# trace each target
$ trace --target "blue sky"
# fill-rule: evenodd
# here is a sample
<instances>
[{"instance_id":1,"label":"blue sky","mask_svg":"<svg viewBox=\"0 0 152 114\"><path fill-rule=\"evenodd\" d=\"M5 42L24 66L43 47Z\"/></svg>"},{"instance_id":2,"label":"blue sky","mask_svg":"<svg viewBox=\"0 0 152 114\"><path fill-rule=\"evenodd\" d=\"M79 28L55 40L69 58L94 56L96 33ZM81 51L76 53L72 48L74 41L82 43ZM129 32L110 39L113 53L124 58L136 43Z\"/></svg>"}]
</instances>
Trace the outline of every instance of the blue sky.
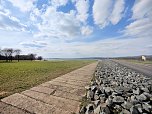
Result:
<instances>
[{"instance_id":1,"label":"blue sky","mask_svg":"<svg viewBox=\"0 0 152 114\"><path fill-rule=\"evenodd\" d=\"M148 55L152 54L152 0L0 0L0 49L7 48L13 48L22 50L22 54L35 53L42 56L47 58L60 57L108 57L127 56L144 55Z\"/></svg>"}]
</instances>

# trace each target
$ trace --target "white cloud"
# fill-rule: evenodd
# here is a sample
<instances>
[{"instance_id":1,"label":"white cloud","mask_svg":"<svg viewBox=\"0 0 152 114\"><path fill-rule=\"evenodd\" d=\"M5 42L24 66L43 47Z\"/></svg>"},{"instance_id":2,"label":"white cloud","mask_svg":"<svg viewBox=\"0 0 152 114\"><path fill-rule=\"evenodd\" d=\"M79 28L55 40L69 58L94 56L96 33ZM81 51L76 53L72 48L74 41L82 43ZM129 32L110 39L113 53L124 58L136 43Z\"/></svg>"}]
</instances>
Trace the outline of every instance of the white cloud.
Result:
<instances>
[{"instance_id":1,"label":"white cloud","mask_svg":"<svg viewBox=\"0 0 152 114\"><path fill-rule=\"evenodd\" d=\"M43 36L52 38L53 37L57 38L66 39L73 38L79 36L81 33L81 27L80 23L75 17L75 12L73 11L68 12L70 13L57 12L55 8L50 6L50 8L49 6L45 13L41 15L42 21L42 23L38 24L38 29L39 27L40 32L34 36L42 37L43 37Z\"/></svg>"},{"instance_id":2,"label":"white cloud","mask_svg":"<svg viewBox=\"0 0 152 114\"><path fill-rule=\"evenodd\" d=\"M110 20L113 25L117 24L121 19L123 15L122 12L123 14L124 8L124 3L125 5L124 0L116 0L116 2L115 2L113 10L111 15Z\"/></svg>"},{"instance_id":3,"label":"white cloud","mask_svg":"<svg viewBox=\"0 0 152 114\"><path fill-rule=\"evenodd\" d=\"M119 0L115 1L111 0L95 0L94 2L93 9L93 13L94 23L97 25L101 28L103 28L109 24L110 22L115 25L116 24L120 21L122 17L122 13L124 10L124 0Z\"/></svg>"},{"instance_id":4,"label":"white cloud","mask_svg":"<svg viewBox=\"0 0 152 114\"><path fill-rule=\"evenodd\" d=\"M25 31L27 28L27 26L23 24L15 17L11 16L9 12L5 12L4 10L4 12L0 11L0 29L7 30L9 30L14 31L12 30L19 31Z\"/></svg>"},{"instance_id":5,"label":"white cloud","mask_svg":"<svg viewBox=\"0 0 152 114\"><path fill-rule=\"evenodd\" d=\"M51 0L51 3L53 7L65 6L68 2L70 0Z\"/></svg>"},{"instance_id":6,"label":"white cloud","mask_svg":"<svg viewBox=\"0 0 152 114\"><path fill-rule=\"evenodd\" d=\"M133 18L134 19L138 19L148 16L149 18L150 14L152 17L152 0L136 0L134 5L132 9L133 13L132 19Z\"/></svg>"},{"instance_id":7,"label":"white cloud","mask_svg":"<svg viewBox=\"0 0 152 114\"><path fill-rule=\"evenodd\" d=\"M130 36L151 36L152 34L152 29L151 31L152 25L151 21L152 23L152 19L146 18L142 18L144 19L140 19L135 21L131 23L127 26L126 26L124 31L125 33L125 35Z\"/></svg>"},{"instance_id":8,"label":"white cloud","mask_svg":"<svg viewBox=\"0 0 152 114\"><path fill-rule=\"evenodd\" d=\"M87 36L91 34L92 34L93 30L93 27L87 26L83 26L81 29L82 36L83 35Z\"/></svg>"},{"instance_id":9,"label":"white cloud","mask_svg":"<svg viewBox=\"0 0 152 114\"><path fill-rule=\"evenodd\" d=\"M35 8L31 11L30 16L30 18L33 22L37 22L38 21L38 17L42 14L41 10L37 9L39 8Z\"/></svg>"},{"instance_id":10,"label":"white cloud","mask_svg":"<svg viewBox=\"0 0 152 114\"><path fill-rule=\"evenodd\" d=\"M26 48L43 48L47 46L47 43L43 41L31 41L29 42L21 42L20 45L24 46Z\"/></svg>"},{"instance_id":11,"label":"white cloud","mask_svg":"<svg viewBox=\"0 0 152 114\"><path fill-rule=\"evenodd\" d=\"M86 22L88 15L89 1L82 0L76 1L72 1L72 3L74 3L76 7L77 11L73 10L71 10L67 13L61 12L62 11L57 11L57 9L59 6L66 5L68 1L69 0L54 0L50 2L52 3L52 5L47 7L46 11L44 13L40 13L40 15L38 11L39 18L40 17L42 22L40 22L37 26L39 30L40 31L33 36L38 37L45 37L54 38L67 39L71 39L76 38L82 35L88 35L92 33L93 31L92 27L88 26ZM34 15L36 14L33 12L31 16L31 18L33 21L37 20L38 17ZM81 23L82 22L84 23ZM83 27L84 26L86 27Z\"/></svg>"},{"instance_id":12,"label":"white cloud","mask_svg":"<svg viewBox=\"0 0 152 114\"><path fill-rule=\"evenodd\" d=\"M37 54L42 55L45 57L108 57L127 56L144 55L142 54L147 55L152 53L151 48L151 39L150 37L142 38L144 37L136 38L128 38L125 37L121 38L113 38L101 40L93 42L74 42L68 43L60 41L62 40L57 40L56 43L53 40L49 39L48 39L43 42L47 42L47 45L44 47L39 47L38 46L39 50L36 50L34 46L34 48L30 47L28 49L26 48L23 50L32 50L34 54L35 53L39 53ZM57 42L58 45L56 45ZM30 40L29 42L31 42Z\"/></svg>"},{"instance_id":13,"label":"white cloud","mask_svg":"<svg viewBox=\"0 0 152 114\"><path fill-rule=\"evenodd\" d=\"M0 11L2 8L2 1L0 0Z\"/></svg>"},{"instance_id":14,"label":"white cloud","mask_svg":"<svg viewBox=\"0 0 152 114\"><path fill-rule=\"evenodd\" d=\"M105 27L108 23L108 21L107 21L109 17L110 14L109 9L110 9L112 4L111 0L96 0L94 1L93 10L93 15L95 24L99 25L101 28Z\"/></svg>"},{"instance_id":15,"label":"white cloud","mask_svg":"<svg viewBox=\"0 0 152 114\"><path fill-rule=\"evenodd\" d=\"M25 12L29 11L34 8L34 7L33 3L37 0L7 0L11 2L13 6L18 8L23 12Z\"/></svg>"},{"instance_id":16,"label":"white cloud","mask_svg":"<svg viewBox=\"0 0 152 114\"><path fill-rule=\"evenodd\" d=\"M87 19L89 14L88 15L89 5L89 1L87 0L77 0L75 5L77 10L77 14L78 12L77 16L78 20L82 21L81 22L85 23Z\"/></svg>"},{"instance_id":17,"label":"white cloud","mask_svg":"<svg viewBox=\"0 0 152 114\"><path fill-rule=\"evenodd\" d=\"M31 31L32 34L33 32L34 37L40 37L38 38L45 37L54 38L67 39L71 39L79 37L83 35L87 35L91 34L93 29L91 27L87 27L88 26L85 22L87 20L88 16L89 1L87 0L72 1L73 5L76 5L77 9L78 10L69 10L69 12L67 13L60 11L56 10L61 6L65 6L69 1L70 0L52 0L48 2L50 2L49 5L46 5L45 8L38 9L35 4L36 4L37 0L7 0L12 3L13 6L18 8L20 9L18 13L20 13L21 10L22 12L22 16L21 19L19 16L18 20L15 20L15 17L14 20L14 24L16 24L16 29L20 24L20 28L18 27L21 30L27 27L27 26L23 27L25 26L20 22L23 22L27 24ZM10 29L15 30L15 26L14 28L12 24L11 26L7 26L7 29ZM26 19L23 19L24 15L25 14ZM18 22L19 25L18 26L15 22ZM3 24L2 22L1 26L4 26L4 23ZM13 18L13 16L11 16L11 21ZM9 21L7 20L5 22L6 23ZM3 18L3 22L4 22L4 17ZM6 4L5 7L7 7ZM13 13L12 10L11 13ZM29 15L27 13L28 11ZM87 26L85 27L82 26Z\"/></svg>"},{"instance_id":18,"label":"white cloud","mask_svg":"<svg viewBox=\"0 0 152 114\"><path fill-rule=\"evenodd\" d=\"M132 36L132 37L151 36L152 34L152 22L151 24L152 20L152 0L136 0L134 5L132 9L133 14L132 15L131 19L133 19L133 23L132 21L129 25L126 26L124 31L125 35Z\"/></svg>"}]
</instances>

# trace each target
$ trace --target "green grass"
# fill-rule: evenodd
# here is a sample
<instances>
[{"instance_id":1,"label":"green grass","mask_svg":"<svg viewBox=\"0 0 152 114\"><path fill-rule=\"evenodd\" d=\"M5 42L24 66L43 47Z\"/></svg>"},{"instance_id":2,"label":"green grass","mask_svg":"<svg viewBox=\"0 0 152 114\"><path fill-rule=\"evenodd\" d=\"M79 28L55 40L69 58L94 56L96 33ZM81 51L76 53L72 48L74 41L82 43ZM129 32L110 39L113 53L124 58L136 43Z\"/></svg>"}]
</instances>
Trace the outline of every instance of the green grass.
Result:
<instances>
[{"instance_id":1,"label":"green grass","mask_svg":"<svg viewBox=\"0 0 152 114\"><path fill-rule=\"evenodd\" d=\"M57 77L67 73L71 71L86 65L95 61L87 60L72 60L70 61L23 61L10 63L0 62L0 98L2 98L17 92L20 92L27 89L42 83L50 80Z\"/></svg>"}]
</instances>

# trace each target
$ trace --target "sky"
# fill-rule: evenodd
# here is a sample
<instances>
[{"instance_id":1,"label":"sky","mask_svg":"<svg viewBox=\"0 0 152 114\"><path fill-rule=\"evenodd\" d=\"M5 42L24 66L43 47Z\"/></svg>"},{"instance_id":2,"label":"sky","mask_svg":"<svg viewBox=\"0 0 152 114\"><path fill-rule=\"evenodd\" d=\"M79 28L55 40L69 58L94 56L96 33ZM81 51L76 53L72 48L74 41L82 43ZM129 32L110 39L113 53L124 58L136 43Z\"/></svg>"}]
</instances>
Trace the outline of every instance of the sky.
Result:
<instances>
[{"instance_id":1,"label":"sky","mask_svg":"<svg viewBox=\"0 0 152 114\"><path fill-rule=\"evenodd\" d=\"M45 58L70 58L93 57L116 57L125 56L148 55L152 55L152 0L0 0L0 49L9 48L20 49L22 50L22 54L35 53L44 57Z\"/></svg>"}]
</instances>

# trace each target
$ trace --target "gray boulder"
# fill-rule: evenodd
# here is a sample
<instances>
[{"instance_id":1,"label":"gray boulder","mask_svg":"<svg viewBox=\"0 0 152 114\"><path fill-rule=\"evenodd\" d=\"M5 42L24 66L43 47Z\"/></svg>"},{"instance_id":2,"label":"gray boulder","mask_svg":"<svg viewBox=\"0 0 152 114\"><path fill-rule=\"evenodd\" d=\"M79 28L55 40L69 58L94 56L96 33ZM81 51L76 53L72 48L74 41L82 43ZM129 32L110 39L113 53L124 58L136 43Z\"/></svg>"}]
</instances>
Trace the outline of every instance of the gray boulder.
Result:
<instances>
[{"instance_id":1,"label":"gray boulder","mask_svg":"<svg viewBox=\"0 0 152 114\"><path fill-rule=\"evenodd\" d=\"M140 114L137 108L133 106L130 108L130 113L133 114Z\"/></svg>"},{"instance_id":2,"label":"gray boulder","mask_svg":"<svg viewBox=\"0 0 152 114\"><path fill-rule=\"evenodd\" d=\"M131 108L133 104L130 102L126 102L126 101L122 104L121 105L122 107L128 110Z\"/></svg>"},{"instance_id":3,"label":"gray boulder","mask_svg":"<svg viewBox=\"0 0 152 114\"><path fill-rule=\"evenodd\" d=\"M114 103L119 104L120 104L124 102L124 98L120 96L114 96L113 101Z\"/></svg>"}]
</instances>

